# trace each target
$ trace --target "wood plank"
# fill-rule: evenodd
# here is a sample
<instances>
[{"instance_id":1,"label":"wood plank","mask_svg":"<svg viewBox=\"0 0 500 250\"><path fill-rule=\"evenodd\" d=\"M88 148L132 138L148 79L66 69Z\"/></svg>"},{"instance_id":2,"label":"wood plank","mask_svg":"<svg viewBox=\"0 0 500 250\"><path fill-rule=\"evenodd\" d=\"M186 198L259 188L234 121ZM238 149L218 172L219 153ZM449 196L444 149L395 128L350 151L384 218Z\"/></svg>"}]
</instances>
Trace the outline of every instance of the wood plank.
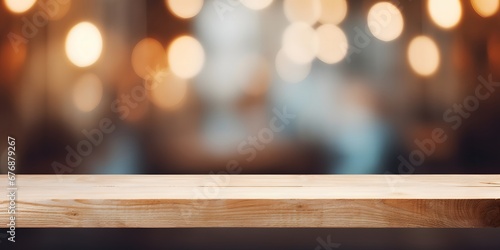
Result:
<instances>
[{"instance_id":1,"label":"wood plank","mask_svg":"<svg viewBox=\"0 0 500 250\"><path fill-rule=\"evenodd\" d=\"M111 227L115 228L130 227L158 228L173 227L339 227L392 228L415 227L439 228L462 227L500 227L500 175L281 175L66 175L58 177L54 175L17 175L18 188L16 226L21 228L74 227ZM0 221L8 222L6 195L0 198ZM1 175L0 185L7 189L7 175Z\"/></svg>"}]
</instances>

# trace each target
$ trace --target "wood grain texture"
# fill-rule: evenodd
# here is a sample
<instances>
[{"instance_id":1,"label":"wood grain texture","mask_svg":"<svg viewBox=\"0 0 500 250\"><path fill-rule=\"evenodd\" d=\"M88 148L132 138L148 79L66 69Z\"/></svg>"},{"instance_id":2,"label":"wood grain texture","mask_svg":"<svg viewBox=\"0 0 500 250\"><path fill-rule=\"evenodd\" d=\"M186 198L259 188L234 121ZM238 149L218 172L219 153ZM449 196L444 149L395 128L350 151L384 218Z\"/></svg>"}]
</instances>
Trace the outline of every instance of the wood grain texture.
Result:
<instances>
[{"instance_id":1,"label":"wood grain texture","mask_svg":"<svg viewBox=\"0 0 500 250\"><path fill-rule=\"evenodd\" d=\"M17 203L16 226L21 228L98 227L122 228L126 227L149 228L184 227L309 227L392 228L415 227L438 228L457 228L500 227L500 175L281 175L67 175L58 177L54 175L18 175L17 180ZM7 208L8 202L5 195L0 198L0 219L5 229L8 219ZM1 175L0 181L1 187L7 188L7 176Z\"/></svg>"}]
</instances>

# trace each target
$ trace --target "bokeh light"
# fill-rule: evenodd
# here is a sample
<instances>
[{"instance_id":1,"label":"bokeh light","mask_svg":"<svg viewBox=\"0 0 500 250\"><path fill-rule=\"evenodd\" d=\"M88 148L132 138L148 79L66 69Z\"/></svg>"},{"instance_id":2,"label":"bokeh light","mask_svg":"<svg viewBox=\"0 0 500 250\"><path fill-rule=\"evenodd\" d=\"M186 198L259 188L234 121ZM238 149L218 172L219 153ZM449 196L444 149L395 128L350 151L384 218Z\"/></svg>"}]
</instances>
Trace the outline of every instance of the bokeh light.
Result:
<instances>
[{"instance_id":1,"label":"bokeh light","mask_svg":"<svg viewBox=\"0 0 500 250\"><path fill-rule=\"evenodd\" d=\"M75 84L73 90L73 102L77 109L83 112L89 112L95 109L101 101L103 94L103 88L102 83L98 76L91 73L87 73L79 78Z\"/></svg>"},{"instance_id":2,"label":"bokeh light","mask_svg":"<svg viewBox=\"0 0 500 250\"><path fill-rule=\"evenodd\" d=\"M285 15L290 22L305 22L309 24L314 24L319 18L321 14L321 4L320 0L284 0L284 9Z\"/></svg>"},{"instance_id":3,"label":"bokeh light","mask_svg":"<svg viewBox=\"0 0 500 250\"><path fill-rule=\"evenodd\" d=\"M172 13L176 16L184 19L191 18L195 16L199 13L202 8L203 4L203 0L165 0L165 3L167 7L170 11Z\"/></svg>"},{"instance_id":4,"label":"bokeh light","mask_svg":"<svg viewBox=\"0 0 500 250\"><path fill-rule=\"evenodd\" d=\"M312 27L307 24L303 22L295 22L288 26L285 31L283 35L282 42L282 46L283 50L287 55L290 59L296 63L307 63L311 62L314 58L318 49L319 45L318 37L315 31Z\"/></svg>"},{"instance_id":5,"label":"bokeh light","mask_svg":"<svg viewBox=\"0 0 500 250\"><path fill-rule=\"evenodd\" d=\"M101 54L103 45L102 37L100 32L96 26L89 22L81 22L74 26L69 32L67 36L65 45L66 49L66 53L70 61L75 65L79 67L86 67L91 65L95 63L99 58Z\"/></svg>"},{"instance_id":6,"label":"bokeh light","mask_svg":"<svg viewBox=\"0 0 500 250\"><path fill-rule=\"evenodd\" d=\"M319 38L319 48L317 53L317 57L322 61L329 64L337 63L341 60L346 56L348 47L348 43L347 38L344 32L338 27L332 24L326 24L321 26L317 29L317 33Z\"/></svg>"},{"instance_id":7,"label":"bokeh light","mask_svg":"<svg viewBox=\"0 0 500 250\"><path fill-rule=\"evenodd\" d=\"M254 10L261 10L269 6L273 1L274 0L240 0L241 3L248 8Z\"/></svg>"},{"instance_id":8,"label":"bokeh light","mask_svg":"<svg viewBox=\"0 0 500 250\"><path fill-rule=\"evenodd\" d=\"M4 0L5 5L11 12L16 13L22 13L27 11L28 10L35 4L36 0Z\"/></svg>"},{"instance_id":9,"label":"bokeh light","mask_svg":"<svg viewBox=\"0 0 500 250\"><path fill-rule=\"evenodd\" d=\"M460 20L462 16L462 8L460 0L429 0L427 5L429 14L434 23L441 27L445 29L449 29L457 25Z\"/></svg>"},{"instance_id":10,"label":"bokeh light","mask_svg":"<svg viewBox=\"0 0 500 250\"><path fill-rule=\"evenodd\" d=\"M429 76L435 73L439 66L440 62L440 57L439 50L435 42L430 38L426 36L417 36L411 41L409 45L407 54L409 63L412 69L418 74L424 76Z\"/></svg>"},{"instance_id":11,"label":"bokeh light","mask_svg":"<svg viewBox=\"0 0 500 250\"><path fill-rule=\"evenodd\" d=\"M390 41L395 39L400 36L403 30L404 26L404 22L403 17L400 11L396 6L389 2L379 2L371 7L369 11L367 19L369 28L371 32L374 36L380 40L385 41Z\"/></svg>"},{"instance_id":12,"label":"bokeh light","mask_svg":"<svg viewBox=\"0 0 500 250\"><path fill-rule=\"evenodd\" d=\"M471 3L474 9L480 16L485 17L489 17L493 15L498 11L500 3L500 0L471 0Z\"/></svg>"},{"instance_id":13,"label":"bokeh light","mask_svg":"<svg viewBox=\"0 0 500 250\"><path fill-rule=\"evenodd\" d=\"M187 91L188 84L186 79L179 78L170 71L166 70L162 70L164 71L159 71L155 77L156 81L155 82L157 85L152 88L151 99L154 104L158 107L167 110L172 110L178 108L182 103L185 98Z\"/></svg>"},{"instance_id":14,"label":"bokeh light","mask_svg":"<svg viewBox=\"0 0 500 250\"><path fill-rule=\"evenodd\" d=\"M26 44L22 43L18 44L13 50L12 44L8 43L1 43L0 48L0 62L8 62L3 65L3 67L0 67L0 74L3 81L0 82L4 83L8 82L15 81L16 77L20 74L23 66L25 64L28 51Z\"/></svg>"},{"instance_id":15,"label":"bokeh light","mask_svg":"<svg viewBox=\"0 0 500 250\"><path fill-rule=\"evenodd\" d=\"M137 75L141 77L146 79L150 73L158 68L162 68L166 66L165 59L165 52L162 44L158 41L152 38L145 38L138 43L137 43L132 52L131 60L133 69Z\"/></svg>"},{"instance_id":16,"label":"bokeh light","mask_svg":"<svg viewBox=\"0 0 500 250\"><path fill-rule=\"evenodd\" d=\"M191 78L197 75L201 70L204 64L205 58L205 53L203 48L199 42L194 37L184 35L177 38L171 43L168 49L168 56L167 54L168 63L173 73L182 78Z\"/></svg>"},{"instance_id":17,"label":"bokeh light","mask_svg":"<svg viewBox=\"0 0 500 250\"><path fill-rule=\"evenodd\" d=\"M278 52L276 56L275 63L276 70L280 78L287 82L292 83L296 83L301 81L305 79L309 74L311 70L311 63L307 63L303 64L296 63L291 60L282 49Z\"/></svg>"},{"instance_id":18,"label":"bokeh light","mask_svg":"<svg viewBox=\"0 0 500 250\"><path fill-rule=\"evenodd\" d=\"M321 13L319 19L320 22L326 24L326 23L337 24L341 23L345 18L347 14L348 6L346 0L321 0Z\"/></svg>"}]
</instances>

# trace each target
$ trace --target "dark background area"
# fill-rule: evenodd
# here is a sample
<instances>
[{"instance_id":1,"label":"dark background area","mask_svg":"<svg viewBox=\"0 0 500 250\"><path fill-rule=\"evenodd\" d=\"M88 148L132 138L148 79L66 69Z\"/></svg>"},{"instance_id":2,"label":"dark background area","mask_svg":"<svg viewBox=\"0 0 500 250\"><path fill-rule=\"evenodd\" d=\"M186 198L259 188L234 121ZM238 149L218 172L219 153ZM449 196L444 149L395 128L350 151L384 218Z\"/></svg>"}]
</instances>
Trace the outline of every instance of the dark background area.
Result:
<instances>
[{"instance_id":1,"label":"dark background area","mask_svg":"<svg viewBox=\"0 0 500 250\"><path fill-rule=\"evenodd\" d=\"M340 244L337 249L441 249L500 249L499 229L325 229L267 229L263 228L233 229L222 229L42 229L18 229L19 241L14 244L2 241L0 245L3 249L7 246L13 249L243 249L330 249L321 245L321 242L326 242L330 236L330 242Z\"/></svg>"}]
</instances>

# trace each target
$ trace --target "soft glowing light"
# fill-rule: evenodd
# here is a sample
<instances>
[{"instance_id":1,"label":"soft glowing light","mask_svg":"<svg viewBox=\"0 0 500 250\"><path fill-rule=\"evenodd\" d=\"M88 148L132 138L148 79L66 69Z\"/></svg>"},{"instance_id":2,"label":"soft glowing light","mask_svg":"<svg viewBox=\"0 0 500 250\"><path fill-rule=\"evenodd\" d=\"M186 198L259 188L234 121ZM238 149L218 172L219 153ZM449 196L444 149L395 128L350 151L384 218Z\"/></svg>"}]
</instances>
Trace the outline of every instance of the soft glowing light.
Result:
<instances>
[{"instance_id":1,"label":"soft glowing light","mask_svg":"<svg viewBox=\"0 0 500 250\"><path fill-rule=\"evenodd\" d=\"M269 6L273 1L274 0L240 0L241 3L245 6L250 9L256 10L260 10L265 8Z\"/></svg>"},{"instance_id":2,"label":"soft glowing light","mask_svg":"<svg viewBox=\"0 0 500 250\"><path fill-rule=\"evenodd\" d=\"M429 76L435 73L435 72L439 66L440 61L440 57L438 48L434 41L430 38L426 36L417 36L410 42L407 53L410 66L417 74L424 76Z\"/></svg>"},{"instance_id":3,"label":"soft glowing light","mask_svg":"<svg viewBox=\"0 0 500 250\"><path fill-rule=\"evenodd\" d=\"M191 78L197 75L201 70L204 64L205 58L205 54L203 48L199 42L194 38L190 36L182 36L175 39L170 45L168 49L168 54L167 56L169 65L173 73L182 78Z\"/></svg>"},{"instance_id":4,"label":"soft glowing light","mask_svg":"<svg viewBox=\"0 0 500 250\"><path fill-rule=\"evenodd\" d=\"M319 44L318 37L314 29L306 23L300 22L295 22L287 27L283 35L282 42L283 50L290 59L296 63L307 63L311 62L314 58L318 49Z\"/></svg>"},{"instance_id":5,"label":"soft glowing light","mask_svg":"<svg viewBox=\"0 0 500 250\"><path fill-rule=\"evenodd\" d=\"M493 15L498 11L499 7L499 0L471 0L471 3L474 9L480 16L485 17L489 17Z\"/></svg>"},{"instance_id":6,"label":"soft glowing light","mask_svg":"<svg viewBox=\"0 0 500 250\"><path fill-rule=\"evenodd\" d=\"M294 83L299 82L303 80L309 75L311 68L311 63L299 64L292 61L286 54L283 50L280 50L277 55L275 61L276 70L278 74L283 80L287 82Z\"/></svg>"},{"instance_id":7,"label":"soft glowing light","mask_svg":"<svg viewBox=\"0 0 500 250\"><path fill-rule=\"evenodd\" d=\"M372 34L377 38L383 41L390 41L395 39L400 36L403 30L404 24L403 18L401 13L397 7L391 3L387 2L379 2L371 7L369 11L367 20L368 22L368 26Z\"/></svg>"},{"instance_id":8,"label":"soft glowing light","mask_svg":"<svg viewBox=\"0 0 500 250\"><path fill-rule=\"evenodd\" d=\"M287 18L290 22L305 22L309 24L314 24L319 18L321 14L321 4L320 0L284 0L284 11Z\"/></svg>"},{"instance_id":9,"label":"soft glowing light","mask_svg":"<svg viewBox=\"0 0 500 250\"><path fill-rule=\"evenodd\" d=\"M15 13L22 13L27 11L28 10L35 4L36 0L5 0L4 2L6 7L11 11Z\"/></svg>"},{"instance_id":10,"label":"soft glowing light","mask_svg":"<svg viewBox=\"0 0 500 250\"><path fill-rule=\"evenodd\" d=\"M346 0L321 0L321 14L319 18L320 22L325 23L338 24L342 22L346 16L348 8Z\"/></svg>"},{"instance_id":11,"label":"soft glowing light","mask_svg":"<svg viewBox=\"0 0 500 250\"><path fill-rule=\"evenodd\" d=\"M86 67L91 65L95 63L99 58L101 54L103 45L102 37L100 32L96 26L89 22L81 22L73 27L69 32L67 36L65 45L66 49L66 53L70 61L74 64L79 67Z\"/></svg>"},{"instance_id":12,"label":"soft glowing light","mask_svg":"<svg viewBox=\"0 0 500 250\"><path fill-rule=\"evenodd\" d=\"M338 27L332 24L326 24L321 26L317 29L317 33L319 38L319 49L317 53L317 57L322 61L329 64L337 63L345 57L347 53L348 43L347 38L344 32Z\"/></svg>"},{"instance_id":13,"label":"soft glowing light","mask_svg":"<svg viewBox=\"0 0 500 250\"><path fill-rule=\"evenodd\" d=\"M169 10L175 15L180 18L187 19L187 18L191 18L197 15L200 11L203 5L203 0L165 0L165 2Z\"/></svg>"},{"instance_id":14,"label":"soft glowing light","mask_svg":"<svg viewBox=\"0 0 500 250\"><path fill-rule=\"evenodd\" d=\"M79 78L74 87L73 92L73 101L76 107L81 111L85 112L89 112L95 109L101 101L103 93L103 87L101 82L99 78L94 74L88 73L90 74L86 74Z\"/></svg>"},{"instance_id":15,"label":"soft glowing light","mask_svg":"<svg viewBox=\"0 0 500 250\"><path fill-rule=\"evenodd\" d=\"M28 50L26 44L22 43L17 44L13 50L12 44L7 42L3 43L0 43L0 62L9 62L3 64L0 68L0 74L2 78L0 85L5 84L11 82L17 82L16 78L19 76L24 64L25 64Z\"/></svg>"},{"instance_id":16,"label":"soft glowing light","mask_svg":"<svg viewBox=\"0 0 500 250\"><path fill-rule=\"evenodd\" d=\"M462 14L462 8L461 4L459 0L429 0L427 5L429 14L432 20L439 26L443 28L448 29L453 27L457 25L461 18Z\"/></svg>"},{"instance_id":17,"label":"soft glowing light","mask_svg":"<svg viewBox=\"0 0 500 250\"><path fill-rule=\"evenodd\" d=\"M152 89L151 99L155 105L163 109L170 110L178 108L182 103L185 98L187 91L187 80L178 77L173 74L169 70L159 71L155 77L157 85Z\"/></svg>"},{"instance_id":18,"label":"soft glowing light","mask_svg":"<svg viewBox=\"0 0 500 250\"><path fill-rule=\"evenodd\" d=\"M165 67L165 52L162 44L158 41L152 38L146 38L142 40L134 47L131 58L132 62L132 66L136 74L143 78L148 78L148 75L159 67Z\"/></svg>"}]
</instances>

